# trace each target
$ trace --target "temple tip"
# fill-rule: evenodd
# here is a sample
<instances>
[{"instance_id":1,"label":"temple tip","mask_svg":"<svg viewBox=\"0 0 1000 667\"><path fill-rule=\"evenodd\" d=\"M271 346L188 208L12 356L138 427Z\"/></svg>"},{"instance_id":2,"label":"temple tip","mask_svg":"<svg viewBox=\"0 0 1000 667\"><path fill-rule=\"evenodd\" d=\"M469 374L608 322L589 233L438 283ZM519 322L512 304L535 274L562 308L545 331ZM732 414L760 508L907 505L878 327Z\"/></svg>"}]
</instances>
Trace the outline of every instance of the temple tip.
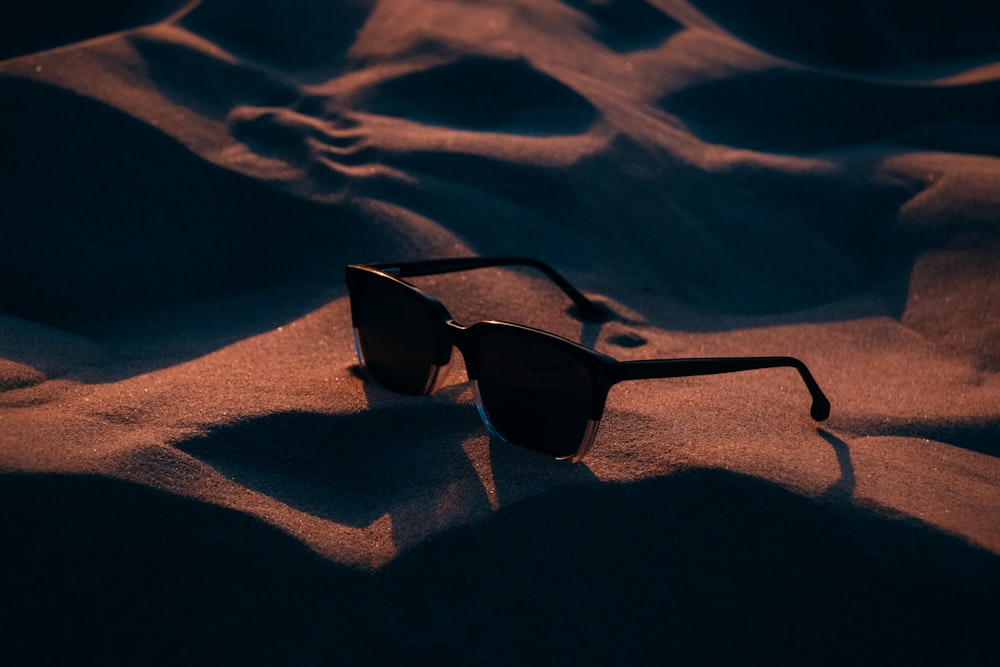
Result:
<instances>
[{"instance_id":1,"label":"temple tip","mask_svg":"<svg viewBox=\"0 0 1000 667\"><path fill-rule=\"evenodd\" d=\"M821 399L817 398L813 403L810 413L813 419L817 421L825 421L829 416L831 407L829 402L826 398Z\"/></svg>"}]
</instances>

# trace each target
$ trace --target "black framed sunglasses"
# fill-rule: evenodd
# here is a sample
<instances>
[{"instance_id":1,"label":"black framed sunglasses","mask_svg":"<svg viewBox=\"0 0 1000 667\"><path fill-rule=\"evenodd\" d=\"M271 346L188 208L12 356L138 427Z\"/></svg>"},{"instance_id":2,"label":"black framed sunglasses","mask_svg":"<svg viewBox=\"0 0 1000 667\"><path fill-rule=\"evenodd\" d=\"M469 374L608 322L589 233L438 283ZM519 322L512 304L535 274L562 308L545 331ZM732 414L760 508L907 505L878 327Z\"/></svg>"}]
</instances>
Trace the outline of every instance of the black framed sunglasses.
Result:
<instances>
[{"instance_id":1,"label":"black framed sunglasses","mask_svg":"<svg viewBox=\"0 0 1000 667\"><path fill-rule=\"evenodd\" d=\"M582 460L592 445L611 387L623 381L726 373L787 366L797 370L812 396L811 416L819 422L829 417L830 403L803 362L791 357L688 358L620 361L555 334L508 322L482 321L466 326L456 323L442 303L401 278L433 275L497 266L527 266L543 272L573 301L582 320L605 321L605 313L547 264L536 259L521 257L467 257L396 263L352 264L345 268L358 361L371 377L390 390L410 395L430 395L442 384L455 346L462 352L478 411L490 433L503 440L561 459Z\"/></svg>"}]
</instances>

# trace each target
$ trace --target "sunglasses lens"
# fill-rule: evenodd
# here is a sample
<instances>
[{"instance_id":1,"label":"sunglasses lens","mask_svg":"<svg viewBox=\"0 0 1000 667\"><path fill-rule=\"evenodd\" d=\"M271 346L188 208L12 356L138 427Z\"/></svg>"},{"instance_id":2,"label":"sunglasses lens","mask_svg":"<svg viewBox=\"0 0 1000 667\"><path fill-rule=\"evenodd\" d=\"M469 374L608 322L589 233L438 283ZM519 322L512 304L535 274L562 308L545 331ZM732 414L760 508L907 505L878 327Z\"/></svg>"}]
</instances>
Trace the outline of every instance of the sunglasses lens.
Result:
<instances>
[{"instance_id":1,"label":"sunglasses lens","mask_svg":"<svg viewBox=\"0 0 1000 667\"><path fill-rule=\"evenodd\" d=\"M388 389L402 393L421 395L431 390L439 370L434 360L439 324L423 300L405 286L378 275L359 271L350 277L349 282L355 341L359 362L376 380Z\"/></svg>"},{"instance_id":2,"label":"sunglasses lens","mask_svg":"<svg viewBox=\"0 0 1000 667\"><path fill-rule=\"evenodd\" d=\"M572 457L591 439L596 423L591 414L593 390L590 372L579 360L556 341L521 331L492 331L483 335L479 349L478 377L474 385L481 411L491 430L500 437L512 443L559 458Z\"/></svg>"}]
</instances>

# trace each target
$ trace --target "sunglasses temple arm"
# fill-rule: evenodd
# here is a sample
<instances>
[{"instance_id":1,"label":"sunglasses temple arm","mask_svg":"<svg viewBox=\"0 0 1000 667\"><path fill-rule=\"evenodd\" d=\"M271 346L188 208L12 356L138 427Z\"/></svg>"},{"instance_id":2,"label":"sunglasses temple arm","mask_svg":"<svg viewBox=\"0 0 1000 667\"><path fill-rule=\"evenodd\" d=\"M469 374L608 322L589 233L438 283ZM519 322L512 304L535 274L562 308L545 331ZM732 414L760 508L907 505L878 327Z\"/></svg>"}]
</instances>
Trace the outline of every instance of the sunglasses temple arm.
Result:
<instances>
[{"instance_id":1,"label":"sunglasses temple arm","mask_svg":"<svg viewBox=\"0 0 1000 667\"><path fill-rule=\"evenodd\" d=\"M469 257L465 258L450 258L407 262L368 264L368 266L399 277L412 277L457 272L499 266L527 266L539 270L562 290L575 304L583 320L595 322L607 321L607 315L602 309L584 295L552 267L538 259L526 257Z\"/></svg>"},{"instance_id":2,"label":"sunglasses temple arm","mask_svg":"<svg viewBox=\"0 0 1000 667\"><path fill-rule=\"evenodd\" d=\"M812 396L811 416L818 421L824 421L830 414L830 403L811 373L802 361L791 357L745 357L743 358L707 358L636 361L622 362L615 381L707 375L783 367L790 367L797 370Z\"/></svg>"}]
</instances>

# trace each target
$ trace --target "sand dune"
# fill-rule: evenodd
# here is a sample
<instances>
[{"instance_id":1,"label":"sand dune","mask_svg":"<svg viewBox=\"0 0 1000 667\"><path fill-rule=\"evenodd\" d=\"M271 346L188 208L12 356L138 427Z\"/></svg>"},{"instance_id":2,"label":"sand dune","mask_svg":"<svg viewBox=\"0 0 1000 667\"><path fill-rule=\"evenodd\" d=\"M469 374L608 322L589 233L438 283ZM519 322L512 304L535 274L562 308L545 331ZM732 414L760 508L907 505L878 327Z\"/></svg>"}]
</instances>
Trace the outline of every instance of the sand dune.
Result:
<instances>
[{"instance_id":1,"label":"sand dune","mask_svg":"<svg viewBox=\"0 0 1000 667\"><path fill-rule=\"evenodd\" d=\"M1000 73L997 10L987 3L959 2L930 11L898 3L727 3L716 0L271 2L203 2L0 10L0 184L0 467L4 664L230 661L299 664L427 660L471 663L656 661L686 664L993 664L1000 660L1000 236ZM445 386L431 398L396 395L373 382L354 358L344 267L347 263L454 255L529 255L547 260L610 314L604 323L583 322L561 292L531 271L496 269L414 279L462 322L500 318L552 331L622 359L789 354L805 361L833 403L831 418L816 424L798 377L786 370L627 383L614 387L592 452L580 465L558 462L491 438L479 421L458 353Z\"/></svg>"}]
</instances>

